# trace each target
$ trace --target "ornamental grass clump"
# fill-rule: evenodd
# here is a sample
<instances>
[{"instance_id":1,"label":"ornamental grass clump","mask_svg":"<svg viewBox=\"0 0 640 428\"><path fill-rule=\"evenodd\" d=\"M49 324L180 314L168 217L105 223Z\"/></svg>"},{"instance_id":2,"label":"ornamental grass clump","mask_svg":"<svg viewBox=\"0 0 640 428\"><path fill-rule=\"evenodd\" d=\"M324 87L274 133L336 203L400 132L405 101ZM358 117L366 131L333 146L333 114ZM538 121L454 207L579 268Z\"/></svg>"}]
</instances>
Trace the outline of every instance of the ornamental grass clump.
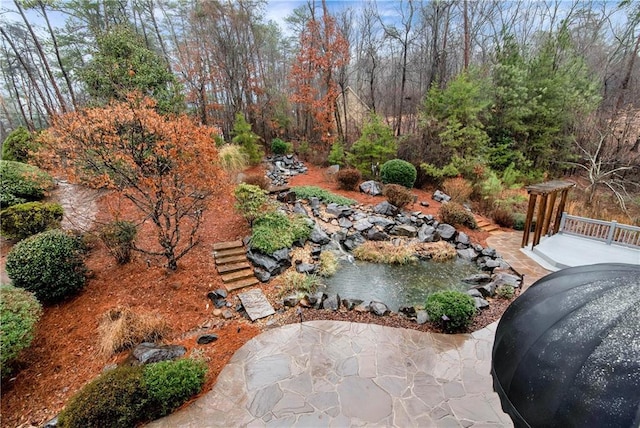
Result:
<instances>
[{"instance_id":1,"label":"ornamental grass clump","mask_svg":"<svg viewBox=\"0 0 640 428\"><path fill-rule=\"evenodd\" d=\"M0 356L1 376L4 378L11 373L11 364L18 356L22 350L29 347L34 337L36 325L42 313L41 305L33 294L23 289L8 285L0 285Z\"/></svg>"},{"instance_id":2,"label":"ornamental grass clump","mask_svg":"<svg viewBox=\"0 0 640 428\"><path fill-rule=\"evenodd\" d=\"M395 184L388 184L384 186L383 193L389 203L399 208L403 208L410 204L414 202L415 198L411 191L405 187L401 185Z\"/></svg>"},{"instance_id":3,"label":"ornamental grass clump","mask_svg":"<svg viewBox=\"0 0 640 428\"><path fill-rule=\"evenodd\" d=\"M324 251L320 254L319 261L319 265L318 274L323 277L328 277L332 276L336 273L338 266L338 261L336 256L333 252L329 251Z\"/></svg>"},{"instance_id":4,"label":"ornamental grass clump","mask_svg":"<svg viewBox=\"0 0 640 428\"><path fill-rule=\"evenodd\" d=\"M428 297L425 305L425 309L432 323L439 327L444 331L449 333L464 330L470 325L476 313L475 303L472 297L467 294L457 291L440 291L432 294Z\"/></svg>"},{"instance_id":5,"label":"ornamental grass clump","mask_svg":"<svg viewBox=\"0 0 640 428\"><path fill-rule=\"evenodd\" d=\"M467 210L460 204L453 202L442 204L439 210L439 215L442 222L455 226L458 225L469 227L471 229L476 229L477 225L476 221L472 213Z\"/></svg>"},{"instance_id":6,"label":"ornamental grass clump","mask_svg":"<svg viewBox=\"0 0 640 428\"><path fill-rule=\"evenodd\" d=\"M407 264L416 261L415 253L415 249L413 245L403 245L397 246L390 242L384 241L367 241L353 250L353 255L356 259L375 263L398 264Z\"/></svg>"},{"instance_id":7,"label":"ornamental grass clump","mask_svg":"<svg viewBox=\"0 0 640 428\"><path fill-rule=\"evenodd\" d=\"M129 349L143 342L155 342L161 339L168 333L169 327L167 323L160 314L154 313L135 311L128 307L117 307L109 310L101 316L98 327L99 347L100 353L107 357L124 350Z\"/></svg>"}]
</instances>

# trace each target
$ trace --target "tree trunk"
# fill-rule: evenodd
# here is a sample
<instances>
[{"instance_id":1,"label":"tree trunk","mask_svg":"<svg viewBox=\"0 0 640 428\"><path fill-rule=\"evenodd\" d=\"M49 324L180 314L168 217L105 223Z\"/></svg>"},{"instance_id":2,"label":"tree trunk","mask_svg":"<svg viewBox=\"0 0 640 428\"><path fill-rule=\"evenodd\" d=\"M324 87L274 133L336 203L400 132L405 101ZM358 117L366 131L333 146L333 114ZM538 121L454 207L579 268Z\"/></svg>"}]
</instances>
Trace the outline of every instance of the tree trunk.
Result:
<instances>
[{"instance_id":1,"label":"tree trunk","mask_svg":"<svg viewBox=\"0 0 640 428\"><path fill-rule=\"evenodd\" d=\"M624 101L625 92L627 91L631 78L633 66L634 66L635 60L638 55L640 44L640 34L636 41L633 51L632 55L630 57L625 76L621 83L620 87L620 91L617 100L615 109L618 111L623 107Z\"/></svg>"},{"instance_id":2,"label":"tree trunk","mask_svg":"<svg viewBox=\"0 0 640 428\"><path fill-rule=\"evenodd\" d=\"M468 69L469 65L470 51L470 33L468 11L468 0L464 0L463 4L464 4L463 10L464 30L464 72Z\"/></svg>"}]
</instances>

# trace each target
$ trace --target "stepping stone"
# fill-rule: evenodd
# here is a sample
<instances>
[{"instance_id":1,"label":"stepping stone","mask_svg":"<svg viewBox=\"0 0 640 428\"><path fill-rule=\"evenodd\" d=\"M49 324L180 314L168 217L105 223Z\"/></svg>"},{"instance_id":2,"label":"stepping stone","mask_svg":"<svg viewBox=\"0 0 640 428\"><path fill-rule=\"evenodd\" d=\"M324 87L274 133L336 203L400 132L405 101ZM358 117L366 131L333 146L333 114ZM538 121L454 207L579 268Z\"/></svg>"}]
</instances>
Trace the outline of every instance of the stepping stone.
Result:
<instances>
[{"instance_id":1,"label":"stepping stone","mask_svg":"<svg viewBox=\"0 0 640 428\"><path fill-rule=\"evenodd\" d=\"M275 310L268 301L263 293L260 289L253 289L239 294L238 296L245 310L251 321L266 317L274 314Z\"/></svg>"}]
</instances>

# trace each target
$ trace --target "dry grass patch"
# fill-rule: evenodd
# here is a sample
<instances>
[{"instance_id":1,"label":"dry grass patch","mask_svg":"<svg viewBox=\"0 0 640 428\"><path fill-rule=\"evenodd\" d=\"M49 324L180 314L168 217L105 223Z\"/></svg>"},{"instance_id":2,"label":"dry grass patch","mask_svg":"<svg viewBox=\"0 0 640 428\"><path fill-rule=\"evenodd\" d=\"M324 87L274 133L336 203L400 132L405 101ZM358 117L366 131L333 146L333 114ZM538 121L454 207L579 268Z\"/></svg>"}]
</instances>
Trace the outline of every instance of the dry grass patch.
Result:
<instances>
[{"instance_id":1,"label":"dry grass patch","mask_svg":"<svg viewBox=\"0 0 640 428\"><path fill-rule=\"evenodd\" d=\"M425 243L419 243L414 245L414 251L422 258L427 258L437 262L442 262L451 260L457 257L457 252L454 246L444 241L437 241L439 242Z\"/></svg>"},{"instance_id":2,"label":"dry grass patch","mask_svg":"<svg viewBox=\"0 0 640 428\"><path fill-rule=\"evenodd\" d=\"M133 347L140 343L147 341L154 342L159 340L168 333L169 329L168 325L160 314L145 312L134 312L130 307L116 307L111 309L102 315L98 328L99 340L99 350L103 355L108 356Z\"/></svg>"},{"instance_id":3,"label":"dry grass patch","mask_svg":"<svg viewBox=\"0 0 640 428\"><path fill-rule=\"evenodd\" d=\"M398 264L405 264L416 261L414 244L401 245L397 246L394 243L386 241L367 241L353 250L354 257L359 260L377 263Z\"/></svg>"}]
</instances>

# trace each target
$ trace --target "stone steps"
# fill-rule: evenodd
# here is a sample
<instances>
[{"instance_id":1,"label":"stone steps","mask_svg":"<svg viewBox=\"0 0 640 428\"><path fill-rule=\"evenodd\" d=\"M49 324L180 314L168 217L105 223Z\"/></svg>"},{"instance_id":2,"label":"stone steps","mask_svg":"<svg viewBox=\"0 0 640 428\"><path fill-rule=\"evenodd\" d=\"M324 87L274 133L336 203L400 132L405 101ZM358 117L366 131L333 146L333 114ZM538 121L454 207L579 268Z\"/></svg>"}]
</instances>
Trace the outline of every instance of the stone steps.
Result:
<instances>
[{"instance_id":1,"label":"stone steps","mask_svg":"<svg viewBox=\"0 0 640 428\"><path fill-rule=\"evenodd\" d=\"M260 283L255 276L251 265L246 258L246 253L242 241L236 240L237 241L223 242L214 244L213 249L213 254L215 261L217 270L228 292Z\"/></svg>"}]
</instances>

